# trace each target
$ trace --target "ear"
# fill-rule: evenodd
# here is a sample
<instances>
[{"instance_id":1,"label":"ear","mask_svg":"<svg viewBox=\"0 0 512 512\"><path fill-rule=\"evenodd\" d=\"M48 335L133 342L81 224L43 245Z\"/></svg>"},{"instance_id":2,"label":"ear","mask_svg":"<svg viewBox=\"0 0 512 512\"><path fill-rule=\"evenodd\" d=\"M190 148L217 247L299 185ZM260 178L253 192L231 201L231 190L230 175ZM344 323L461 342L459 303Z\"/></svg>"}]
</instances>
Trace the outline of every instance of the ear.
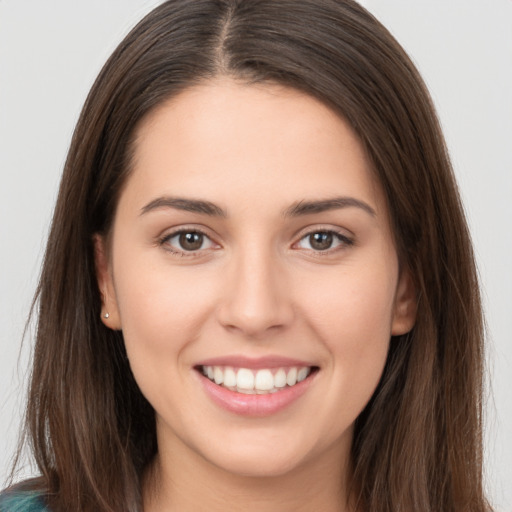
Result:
<instances>
[{"instance_id":1,"label":"ear","mask_svg":"<svg viewBox=\"0 0 512 512\"><path fill-rule=\"evenodd\" d=\"M391 329L391 334L394 336L405 334L411 330L415 324L417 312L417 294L415 285L410 271L405 267L400 274L395 297L394 311Z\"/></svg>"},{"instance_id":2,"label":"ear","mask_svg":"<svg viewBox=\"0 0 512 512\"><path fill-rule=\"evenodd\" d=\"M104 236L95 233L93 239L96 275L102 303L101 315L101 319L105 326L114 330L121 330L121 324L114 285L112 275L111 267L107 252L107 243Z\"/></svg>"}]
</instances>

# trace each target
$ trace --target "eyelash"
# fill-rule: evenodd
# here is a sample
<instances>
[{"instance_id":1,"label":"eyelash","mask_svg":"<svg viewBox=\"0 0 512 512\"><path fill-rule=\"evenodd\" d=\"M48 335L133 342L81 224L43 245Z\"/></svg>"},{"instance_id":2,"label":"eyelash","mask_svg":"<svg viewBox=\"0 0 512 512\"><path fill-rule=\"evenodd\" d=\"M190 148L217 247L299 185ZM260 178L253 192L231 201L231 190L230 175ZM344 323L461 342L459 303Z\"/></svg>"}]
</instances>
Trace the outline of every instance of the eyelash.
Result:
<instances>
[{"instance_id":1,"label":"eyelash","mask_svg":"<svg viewBox=\"0 0 512 512\"><path fill-rule=\"evenodd\" d=\"M354 245L354 240L346 235L332 229L315 229L307 232L303 234L298 241L293 244L293 247L305 240L314 235L332 235L334 239L338 241L338 245L333 248L331 247L324 250L316 250L312 248L306 250L316 256L323 257L331 255L334 253ZM211 244L216 245L206 233L200 229L195 228L189 229L181 229L167 234L163 236L158 240L158 244L163 247L174 256L192 258L202 256L204 252L211 249L184 250L174 249L169 241L176 237L186 234L198 234L210 241Z\"/></svg>"}]
</instances>

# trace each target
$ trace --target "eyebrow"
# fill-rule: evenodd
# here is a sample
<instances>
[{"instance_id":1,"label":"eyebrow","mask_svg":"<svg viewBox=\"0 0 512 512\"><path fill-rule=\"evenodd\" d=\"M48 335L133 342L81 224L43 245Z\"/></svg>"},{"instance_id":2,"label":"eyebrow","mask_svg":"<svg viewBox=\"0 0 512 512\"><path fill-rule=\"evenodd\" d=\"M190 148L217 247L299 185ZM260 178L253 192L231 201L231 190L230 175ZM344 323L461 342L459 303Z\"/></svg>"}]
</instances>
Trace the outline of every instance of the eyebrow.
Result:
<instances>
[{"instance_id":1,"label":"eyebrow","mask_svg":"<svg viewBox=\"0 0 512 512\"><path fill-rule=\"evenodd\" d=\"M227 217L227 212L218 206L211 202L203 200L189 199L174 197L160 197L150 202L141 209L141 215L145 214L156 209L169 208L217 217Z\"/></svg>"},{"instance_id":2,"label":"eyebrow","mask_svg":"<svg viewBox=\"0 0 512 512\"><path fill-rule=\"evenodd\" d=\"M375 211L368 203L352 197L336 197L336 198L320 200L304 200L294 203L283 212L283 217L296 217L320 213L332 210L353 207L361 209L373 217L377 216ZM212 216L226 218L228 215L226 211L217 205L209 201L166 196L157 198L151 201L141 209L141 215L145 214L154 210L165 208L169 208Z\"/></svg>"},{"instance_id":3,"label":"eyebrow","mask_svg":"<svg viewBox=\"0 0 512 512\"><path fill-rule=\"evenodd\" d=\"M304 200L293 204L283 212L285 217L296 217L300 216L320 213L332 210L353 207L361 209L373 217L376 217L376 211L370 205L363 201L352 197L337 197L330 199L308 201Z\"/></svg>"}]
</instances>

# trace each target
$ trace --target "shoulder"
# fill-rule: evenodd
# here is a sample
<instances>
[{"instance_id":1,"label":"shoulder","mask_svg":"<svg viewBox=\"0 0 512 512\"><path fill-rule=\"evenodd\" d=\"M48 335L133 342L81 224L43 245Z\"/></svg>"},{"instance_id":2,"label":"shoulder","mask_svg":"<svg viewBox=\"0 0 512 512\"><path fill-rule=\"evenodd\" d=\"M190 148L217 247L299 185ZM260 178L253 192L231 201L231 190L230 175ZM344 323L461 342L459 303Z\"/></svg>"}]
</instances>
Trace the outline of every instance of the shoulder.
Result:
<instances>
[{"instance_id":1,"label":"shoulder","mask_svg":"<svg viewBox=\"0 0 512 512\"><path fill-rule=\"evenodd\" d=\"M0 493L0 512L51 512L46 506L42 495L43 494L37 491L21 490L7 490Z\"/></svg>"}]
</instances>

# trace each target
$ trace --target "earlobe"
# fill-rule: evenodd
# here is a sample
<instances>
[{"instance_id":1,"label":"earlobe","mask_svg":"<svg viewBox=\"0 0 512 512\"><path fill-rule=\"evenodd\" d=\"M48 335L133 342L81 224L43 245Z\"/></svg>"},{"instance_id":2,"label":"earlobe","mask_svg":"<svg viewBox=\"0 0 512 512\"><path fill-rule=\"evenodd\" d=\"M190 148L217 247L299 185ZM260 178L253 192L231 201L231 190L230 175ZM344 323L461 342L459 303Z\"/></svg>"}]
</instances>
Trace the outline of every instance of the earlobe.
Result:
<instances>
[{"instance_id":1,"label":"earlobe","mask_svg":"<svg viewBox=\"0 0 512 512\"><path fill-rule=\"evenodd\" d=\"M109 328L115 330L121 330L121 324L118 310L110 263L108 257L105 238L99 234L95 234L93 238L95 266L97 282L101 297L102 306L101 315L101 321Z\"/></svg>"},{"instance_id":2,"label":"earlobe","mask_svg":"<svg viewBox=\"0 0 512 512\"><path fill-rule=\"evenodd\" d=\"M391 329L391 335L396 336L408 333L414 326L416 320L417 310L417 292L415 284L409 269L403 269L400 275L395 298L394 311L393 319Z\"/></svg>"}]
</instances>

